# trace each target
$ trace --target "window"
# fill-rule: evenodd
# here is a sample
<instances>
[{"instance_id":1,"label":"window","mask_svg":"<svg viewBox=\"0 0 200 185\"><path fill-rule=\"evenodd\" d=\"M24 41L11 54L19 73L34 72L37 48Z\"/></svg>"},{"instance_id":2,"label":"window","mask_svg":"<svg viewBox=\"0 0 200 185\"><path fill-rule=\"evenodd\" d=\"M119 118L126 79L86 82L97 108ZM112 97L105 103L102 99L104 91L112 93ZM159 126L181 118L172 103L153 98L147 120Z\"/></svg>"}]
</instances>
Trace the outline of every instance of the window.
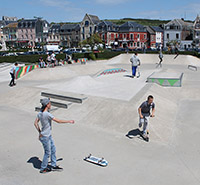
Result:
<instances>
[{"instance_id":1,"label":"window","mask_svg":"<svg viewBox=\"0 0 200 185\"><path fill-rule=\"evenodd\" d=\"M83 26L82 31L84 35L84 33L85 30Z\"/></svg>"},{"instance_id":2,"label":"window","mask_svg":"<svg viewBox=\"0 0 200 185\"><path fill-rule=\"evenodd\" d=\"M133 47L133 43L131 41L130 46Z\"/></svg>"},{"instance_id":3,"label":"window","mask_svg":"<svg viewBox=\"0 0 200 185\"><path fill-rule=\"evenodd\" d=\"M89 25L89 21L85 21L85 26L88 27Z\"/></svg>"},{"instance_id":4,"label":"window","mask_svg":"<svg viewBox=\"0 0 200 185\"><path fill-rule=\"evenodd\" d=\"M144 34L144 39L146 39L146 34Z\"/></svg>"},{"instance_id":5,"label":"window","mask_svg":"<svg viewBox=\"0 0 200 185\"><path fill-rule=\"evenodd\" d=\"M140 42L137 42L137 47L140 47Z\"/></svg>"},{"instance_id":6,"label":"window","mask_svg":"<svg viewBox=\"0 0 200 185\"><path fill-rule=\"evenodd\" d=\"M130 37L132 41L133 39L133 34L130 34Z\"/></svg>"},{"instance_id":7,"label":"window","mask_svg":"<svg viewBox=\"0 0 200 185\"><path fill-rule=\"evenodd\" d=\"M167 32L167 39L169 39L169 34Z\"/></svg>"},{"instance_id":8,"label":"window","mask_svg":"<svg viewBox=\"0 0 200 185\"><path fill-rule=\"evenodd\" d=\"M137 38L139 39L140 38L140 34L137 34Z\"/></svg>"},{"instance_id":9,"label":"window","mask_svg":"<svg viewBox=\"0 0 200 185\"><path fill-rule=\"evenodd\" d=\"M92 27L90 27L90 33L92 33Z\"/></svg>"},{"instance_id":10,"label":"window","mask_svg":"<svg viewBox=\"0 0 200 185\"><path fill-rule=\"evenodd\" d=\"M176 39L179 39L179 35L180 34L176 33Z\"/></svg>"}]
</instances>

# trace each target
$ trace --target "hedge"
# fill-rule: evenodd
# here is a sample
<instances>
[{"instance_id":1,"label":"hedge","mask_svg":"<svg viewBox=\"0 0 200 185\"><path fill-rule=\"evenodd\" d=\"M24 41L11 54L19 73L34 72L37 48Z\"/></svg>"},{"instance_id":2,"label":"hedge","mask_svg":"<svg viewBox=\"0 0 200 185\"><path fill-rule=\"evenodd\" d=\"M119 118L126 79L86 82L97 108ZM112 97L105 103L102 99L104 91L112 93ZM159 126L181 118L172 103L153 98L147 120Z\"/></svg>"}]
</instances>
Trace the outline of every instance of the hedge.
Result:
<instances>
[{"instance_id":1,"label":"hedge","mask_svg":"<svg viewBox=\"0 0 200 185\"><path fill-rule=\"evenodd\" d=\"M40 57L44 57L43 58L45 61L47 57L47 55L20 55L18 56L0 56L0 63L6 62L7 63L14 63L16 62L28 64L37 63ZM65 54L57 54L56 57L57 60L64 59L65 59Z\"/></svg>"},{"instance_id":2,"label":"hedge","mask_svg":"<svg viewBox=\"0 0 200 185\"><path fill-rule=\"evenodd\" d=\"M108 59L112 58L121 54L122 52L106 51L105 52L97 53L92 54L94 53L76 53L72 54L72 58L74 59L83 58L88 58L90 61L90 59L93 60L96 58L98 60ZM95 54L95 58L94 56Z\"/></svg>"}]
</instances>

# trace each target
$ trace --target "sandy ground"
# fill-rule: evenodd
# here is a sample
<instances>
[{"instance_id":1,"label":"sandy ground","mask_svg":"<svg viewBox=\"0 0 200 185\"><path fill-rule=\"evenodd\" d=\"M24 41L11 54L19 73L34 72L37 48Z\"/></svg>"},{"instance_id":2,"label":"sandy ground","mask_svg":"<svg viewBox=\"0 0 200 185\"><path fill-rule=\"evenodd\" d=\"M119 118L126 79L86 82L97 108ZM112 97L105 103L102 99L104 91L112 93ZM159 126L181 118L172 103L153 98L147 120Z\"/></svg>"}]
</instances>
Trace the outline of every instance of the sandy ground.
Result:
<instances>
[{"instance_id":1,"label":"sandy ground","mask_svg":"<svg viewBox=\"0 0 200 185\"><path fill-rule=\"evenodd\" d=\"M0 140L0 154L1 158L0 169L0 185L27 185L42 184L58 185L62 184L83 185L119 185L134 184L145 185L149 184L160 185L186 185L190 184L195 185L200 184L200 169L199 164L200 148L199 144L200 136L199 114L200 92L200 60L191 56L178 56L175 61L172 55L164 55L163 67L155 69L156 64L159 60L158 55L139 54L142 64L140 68L141 78L130 78L131 68L129 60L132 55L124 54L107 61L90 62L85 65L67 65L63 67L44 69L36 69L17 81L17 86L10 88L8 84L9 80L9 67L0 69ZM46 92L81 98L85 98L82 104L71 103L68 109L53 109L52 114L56 117L63 119L74 119L76 123L72 125L53 124L53 136L57 150L58 164L64 168L64 172L51 172L47 174L40 174L39 170L43 154L42 146L38 139L38 134L33 125L37 112L33 111L36 106L40 106L41 92ZM155 97L156 111L156 117L150 120L150 142L146 142L138 136L138 116L137 109L150 93ZM156 84L146 84L146 78L154 72L168 72L175 73L184 73L182 87L162 87ZM110 163L104 168L86 162L82 159L90 153L98 157L103 157ZM106 69L122 68L128 72L100 76L97 75ZM197 71L187 69L188 65L197 65Z\"/></svg>"}]
</instances>

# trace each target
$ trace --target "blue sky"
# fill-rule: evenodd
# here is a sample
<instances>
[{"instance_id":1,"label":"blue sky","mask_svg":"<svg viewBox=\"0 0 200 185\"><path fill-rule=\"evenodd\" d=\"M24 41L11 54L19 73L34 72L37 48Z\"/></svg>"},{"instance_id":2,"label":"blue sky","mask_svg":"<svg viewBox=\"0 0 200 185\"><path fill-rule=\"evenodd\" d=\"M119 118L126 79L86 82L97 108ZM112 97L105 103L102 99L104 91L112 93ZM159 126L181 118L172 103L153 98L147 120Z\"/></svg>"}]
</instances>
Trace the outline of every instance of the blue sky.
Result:
<instances>
[{"instance_id":1,"label":"blue sky","mask_svg":"<svg viewBox=\"0 0 200 185\"><path fill-rule=\"evenodd\" d=\"M0 16L6 15L7 16L16 16L19 18L33 18L33 16L39 16L45 19L50 22L77 22L81 21L86 13L97 15L101 19L133 18L165 19L184 18L194 20L197 14L200 14L200 0L169 0L165 1L157 0L83 0L85 1L77 0L6 0L0 0Z\"/></svg>"}]
</instances>

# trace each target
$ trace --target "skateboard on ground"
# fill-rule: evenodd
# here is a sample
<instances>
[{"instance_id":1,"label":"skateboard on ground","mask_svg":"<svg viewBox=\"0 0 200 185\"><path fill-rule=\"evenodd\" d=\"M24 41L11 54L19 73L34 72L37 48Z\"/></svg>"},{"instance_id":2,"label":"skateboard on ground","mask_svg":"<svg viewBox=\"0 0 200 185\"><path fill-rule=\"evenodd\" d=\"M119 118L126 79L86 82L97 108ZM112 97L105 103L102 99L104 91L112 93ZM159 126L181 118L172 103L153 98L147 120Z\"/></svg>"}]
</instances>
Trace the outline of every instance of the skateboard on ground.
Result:
<instances>
[{"instance_id":1,"label":"skateboard on ground","mask_svg":"<svg viewBox=\"0 0 200 185\"><path fill-rule=\"evenodd\" d=\"M90 162L94 164L101 165L99 166L105 167L109 164L108 163L104 158L99 158L94 156L93 157L90 153L89 156L84 158L85 161Z\"/></svg>"}]
</instances>

